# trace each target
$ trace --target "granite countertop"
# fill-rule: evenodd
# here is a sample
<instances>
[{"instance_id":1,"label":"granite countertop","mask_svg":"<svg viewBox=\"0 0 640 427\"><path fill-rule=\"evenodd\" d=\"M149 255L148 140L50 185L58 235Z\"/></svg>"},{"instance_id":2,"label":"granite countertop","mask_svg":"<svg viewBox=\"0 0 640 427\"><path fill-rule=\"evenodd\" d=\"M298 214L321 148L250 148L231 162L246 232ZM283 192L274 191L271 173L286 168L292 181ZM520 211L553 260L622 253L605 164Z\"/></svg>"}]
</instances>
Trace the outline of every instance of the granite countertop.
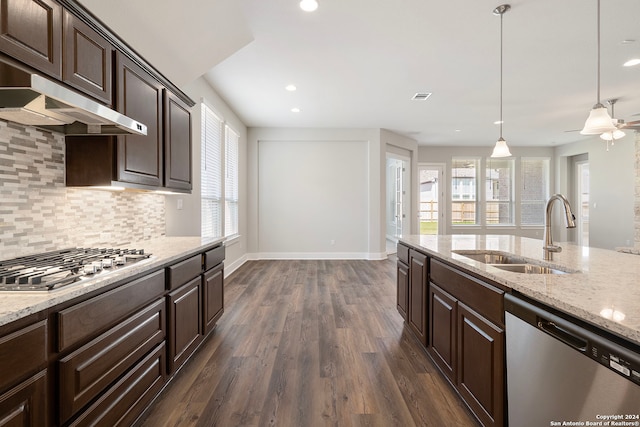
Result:
<instances>
[{"instance_id":1,"label":"granite countertop","mask_svg":"<svg viewBox=\"0 0 640 427\"><path fill-rule=\"evenodd\" d=\"M195 254L224 241L224 238L211 239L198 237L165 237L132 244L126 247L142 249L151 254L150 258L144 260L123 268L69 285L48 292L32 291L22 291L18 292L0 291L0 326L81 296L116 282L141 273L158 269L184 257Z\"/></svg>"},{"instance_id":2,"label":"granite countertop","mask_svg":"<svg viewBox=\"0 0 640 427\"><path fill-rule=\"evenodd\" d=\"M611 332L640 345L640 255L579 246L568 243L560 243L563 252L553 254L553 261L543 261L542 240L505 235L466 235L430 236L413 235L402 237L400 241L497 283ZM486 250L508 252L548 266L571 271L571 274L527 274L508 272L457 254L454 250Z\"/></svg>"}]
</instances>

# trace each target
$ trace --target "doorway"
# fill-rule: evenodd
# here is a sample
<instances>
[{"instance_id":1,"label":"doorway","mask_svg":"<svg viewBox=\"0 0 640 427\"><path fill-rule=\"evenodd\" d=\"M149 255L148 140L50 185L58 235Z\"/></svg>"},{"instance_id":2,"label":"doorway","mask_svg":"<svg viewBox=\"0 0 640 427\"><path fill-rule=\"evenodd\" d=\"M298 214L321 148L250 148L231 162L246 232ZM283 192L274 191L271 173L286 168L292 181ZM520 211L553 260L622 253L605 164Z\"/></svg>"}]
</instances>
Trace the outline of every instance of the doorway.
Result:
<instances>
[{"instance_id":1,"label":"doorway","mask_svg":"<svg viewBox=\"0 0 640 427\"><path fill-rule=\"evenodd\" d=\"M410 158L391 153L387 153L386 166L386 201L386 227L387 253L395 253L395 246L400 236L410 234L410 219L409 212L411 203L410 196Z\"/></svg>"},{"instance_id":2,"label":"doorway","mask_svg":"<svg viewBox=\"0 0 640 427\"><path fill-rule=\"evenodd\" d=\"M444 178L444 164L425 164L419 166L419 183L420 205L419 210L420 234L441 234L441 221L444 217L443 188Z\"/></svg>"}]
</instances>

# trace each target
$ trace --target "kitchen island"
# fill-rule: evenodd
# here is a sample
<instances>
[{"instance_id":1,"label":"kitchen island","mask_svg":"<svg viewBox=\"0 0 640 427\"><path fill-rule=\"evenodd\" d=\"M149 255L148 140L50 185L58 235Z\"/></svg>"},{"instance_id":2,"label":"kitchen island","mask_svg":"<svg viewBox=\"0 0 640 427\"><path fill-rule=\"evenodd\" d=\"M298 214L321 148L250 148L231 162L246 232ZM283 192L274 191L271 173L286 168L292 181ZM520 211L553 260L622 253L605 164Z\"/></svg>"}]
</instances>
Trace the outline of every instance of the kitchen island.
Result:
<instances>
[{"instance_id":1,"label":"kitchen island","mask_svg":"<svg viewBox=\"0 0 640 427\"><path fill-rule=\"evenodd\" d=\"M551 260L544 260L543 241L507 235L485 235L419 236L402 237L398 243L397 282L397 307L408 328L422 345L432 360L483 426L505 426L508 416L506 385L513 353L508 351L509 344L517 335L507 319L514 298L545 307L561 318L572 319L628 349L616 354L640 354L640 286L636 283L640 269L640 256L562 243L562 252L554 253ZM532 360L539 357L543 367L555 364L555 355L538 354L536 345L526 342L518 346L526 353L520 360ZM612 355L612 367L638 382L637 362L628 366L628 360L637 360L637 356L624 356L625 362ZM591 348L590 344L574 341L576 347L601 363L601 349ZM551 321L550 326L571 342L566 332ZM548 323L539 317L535 322L541 328ZM618 359L626 366L619 366Z\"/></svg>"},{"instance_id":2,"label":"kitchen island","mask_svg":"<svg viewBox=\"0 0 640 427\"><path fill-rule=\"evenodd\" d=\"M640 256L608 250L578 246L568 243L561 243L562 251L553 255L553 261L543 261L542 240L504 235L454 235L442 236L413 235L402 237L400 241L425 253L502 286L508 291L513 290L640 345ZM453 251L492 251L509 253L570 272L569 274L526 274L504 271L492 266L469 258Z\"/></svg>"}]
</instances>

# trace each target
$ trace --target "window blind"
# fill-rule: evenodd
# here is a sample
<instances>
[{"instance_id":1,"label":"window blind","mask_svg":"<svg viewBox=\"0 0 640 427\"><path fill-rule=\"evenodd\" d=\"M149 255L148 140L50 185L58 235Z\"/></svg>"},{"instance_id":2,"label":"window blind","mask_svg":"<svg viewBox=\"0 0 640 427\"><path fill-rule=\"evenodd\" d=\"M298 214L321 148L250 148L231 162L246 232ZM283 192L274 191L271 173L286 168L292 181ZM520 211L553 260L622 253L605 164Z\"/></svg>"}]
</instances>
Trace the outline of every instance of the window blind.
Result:
<instances>
[{"instance_id":1,"label":"window blind","mask_svg":"<svg viewBox=\"0 0 640 427\"><path fill-rule=\"evenodd\" d=\"M222 146L222 120L209 108L204 103L202 106L201 181L201 209L202 213L201 226L201 233L203 237L220 237L222 230Z\"/></svg>"},{"instance_id":2,"label":"window blind","mask_svg":"<svg viewBox=\"0 0 640 427\"><path fill-rule=\"evenodd\" d=\"M238 172L239 154L239 135L228 126L225 126L225 235L226 237L238 234L238 211L239 189L239 176Z\"/></svg>"}]
</instances>

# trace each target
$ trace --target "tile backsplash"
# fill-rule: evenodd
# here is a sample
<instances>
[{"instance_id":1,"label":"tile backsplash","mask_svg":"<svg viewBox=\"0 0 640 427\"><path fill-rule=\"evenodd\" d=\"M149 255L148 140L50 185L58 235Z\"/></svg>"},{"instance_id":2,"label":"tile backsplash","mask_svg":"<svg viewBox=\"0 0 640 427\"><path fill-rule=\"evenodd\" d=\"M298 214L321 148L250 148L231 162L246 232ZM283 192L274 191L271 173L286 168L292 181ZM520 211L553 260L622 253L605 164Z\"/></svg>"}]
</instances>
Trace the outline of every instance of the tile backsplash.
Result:
<instances>
[{"instance_id":1,"label":"tile backsplash","mask_svg":"<svg viewBox=\"0 0 640 427\"><path fill-rule=\"evenodd\" d=\"M72 188L66 188L64 182L64 136L0 120L0 260L33 253L70 247L107 246L122 247L132 243L165 235L165 196L156 194L135 192L117 192Z\"/></svg>"}]
</instances>

